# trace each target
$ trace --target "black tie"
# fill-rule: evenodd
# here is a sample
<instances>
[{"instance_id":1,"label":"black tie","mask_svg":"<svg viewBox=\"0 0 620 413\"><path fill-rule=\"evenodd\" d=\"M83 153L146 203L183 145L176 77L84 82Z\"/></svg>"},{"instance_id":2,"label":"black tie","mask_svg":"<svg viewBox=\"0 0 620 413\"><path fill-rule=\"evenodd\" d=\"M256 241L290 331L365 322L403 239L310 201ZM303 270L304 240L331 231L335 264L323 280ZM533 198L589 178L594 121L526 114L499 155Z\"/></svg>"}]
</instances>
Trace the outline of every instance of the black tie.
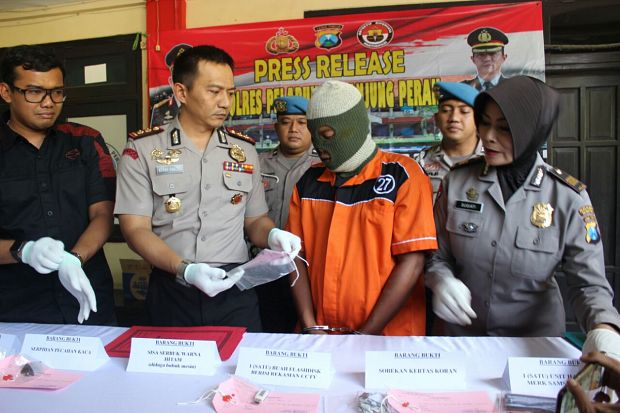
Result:
<instances>
[{"instance_id":1,"label":"black tie","mask_svg":"<svg viewBox=\"0 0 620 413\"><path fill-rule=\"evenodd\" d=\"M485 91L489 90L495 86L489 81L485 81L483 84L483 90Z\"/></svg>"}]
</instances>

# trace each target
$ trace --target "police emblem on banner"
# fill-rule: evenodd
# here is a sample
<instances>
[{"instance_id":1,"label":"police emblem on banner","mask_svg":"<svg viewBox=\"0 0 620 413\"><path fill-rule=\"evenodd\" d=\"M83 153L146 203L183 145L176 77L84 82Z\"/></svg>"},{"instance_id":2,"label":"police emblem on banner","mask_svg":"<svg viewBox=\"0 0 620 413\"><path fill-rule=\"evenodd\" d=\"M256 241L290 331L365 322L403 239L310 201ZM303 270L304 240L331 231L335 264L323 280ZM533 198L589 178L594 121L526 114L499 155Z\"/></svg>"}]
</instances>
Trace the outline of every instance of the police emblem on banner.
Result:
<instances>
[{"instance_id":1,"label":"police emblem on banner","mask_svg":"<svg viewBox=\"0 0 620 413\"><path fill-rule=\"evenodd\" d=\"M364 46L368 48L379 48L385 46L390 43L394 35L394 30L390 25L382 21L372 21L363 24L358 28L357 35L358 41Z\"/></svg>"},{"instance_id":2,"label":"police emblem on banner","mask_svg":"<svg viewBox=\"0 0 620 413\"><path fill-rule=\"evenodd\" d=\"M340 36L342 32L343 25L337 24L327 24L325 25L316 26L313 28L316 34L315 47L327 50L339 47L342 43L342 40Z\"/></svg>"},{"instance_id":3,"label":"police emblem on banner","mask_svg":"<svg viewBox=\"0 0 620 413\"><path fill-rule=\"evenodd\" d=\"M268 53L276 55L296 52L299 48L299 43L296 38L291 35L282 27L280 27L274 36L268 39L266 43L265 48Z\"/></svg>"}]
</instances>

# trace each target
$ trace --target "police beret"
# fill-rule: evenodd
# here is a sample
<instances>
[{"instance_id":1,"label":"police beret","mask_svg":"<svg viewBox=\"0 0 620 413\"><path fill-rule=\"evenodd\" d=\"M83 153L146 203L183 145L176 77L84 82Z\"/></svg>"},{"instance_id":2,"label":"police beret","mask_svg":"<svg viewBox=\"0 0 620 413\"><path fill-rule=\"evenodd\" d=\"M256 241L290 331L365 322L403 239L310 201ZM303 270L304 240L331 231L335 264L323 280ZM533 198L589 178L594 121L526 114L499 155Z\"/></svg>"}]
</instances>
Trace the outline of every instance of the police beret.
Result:
<instances>
[{"instance_id":1,"label":"police beret","mask_svg":"<svg viewBox=\"0 0 620 413\"><path fill-rule=\"evenodd\" d=\"M165 62L168 67L172 66L176 57L192 47L191 45L181 43L183 44L178 44L171 48L166 54L165 58Z\"/></svg>"},{"instance_id":2,"label":"police beret","mask_svg":"<svg viewBox=\"0 0 620 413\"><path fill-rule=\"evenodd\" d=\"M501 31L492 27L482 27L473 31L468 35L467 40L468 44L472 47L472 53L481 52L493 52L501 50L509 41L507 36Z\"/></svg>"},{"instance_id":3,"label":"police beret","mask_svg":"<svg viewBox=\"0 0 620 413\"><path fill-rule=\"evenodd\" d=\"M280 97L274 100L274 108L277 115L305 115L307 110L308 104L308 100L302 97L298 96L289 96L285 97Z\"/></svg>"},{"instance_id":4,"label":"police beret","mask_svg":"<svg viewBox=\"0 0 620 413\"><path fill-rule=\"evenodd\" d=\"M453 99L461 101L473 107L475 99L478 94L478 90L468 84L451 82L437 82L434 87L438 98L439 103L448 100Z\"/></svg>"}]
</instances>

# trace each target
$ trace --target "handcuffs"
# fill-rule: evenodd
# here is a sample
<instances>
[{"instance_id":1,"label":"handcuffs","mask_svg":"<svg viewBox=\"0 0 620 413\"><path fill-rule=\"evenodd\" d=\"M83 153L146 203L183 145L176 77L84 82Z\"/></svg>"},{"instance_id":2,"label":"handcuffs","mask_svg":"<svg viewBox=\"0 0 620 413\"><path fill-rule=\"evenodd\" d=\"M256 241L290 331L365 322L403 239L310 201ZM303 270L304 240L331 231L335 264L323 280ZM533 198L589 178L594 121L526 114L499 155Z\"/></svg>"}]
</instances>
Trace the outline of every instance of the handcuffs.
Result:
<instances>
[{"instance_id":1,"label":"handcuffs","mask_svg":"<svg viewBox=\"0 0 620 413\"><path fill-rule=\"evenodd\" d=\"M315 331L322 331L328 333L348 334L359 335L364 334L348 327L331 327L327 325L314 325L312 326L306 327L302 329L302 334L306 334Z\"/></svg>"}]
</instances>

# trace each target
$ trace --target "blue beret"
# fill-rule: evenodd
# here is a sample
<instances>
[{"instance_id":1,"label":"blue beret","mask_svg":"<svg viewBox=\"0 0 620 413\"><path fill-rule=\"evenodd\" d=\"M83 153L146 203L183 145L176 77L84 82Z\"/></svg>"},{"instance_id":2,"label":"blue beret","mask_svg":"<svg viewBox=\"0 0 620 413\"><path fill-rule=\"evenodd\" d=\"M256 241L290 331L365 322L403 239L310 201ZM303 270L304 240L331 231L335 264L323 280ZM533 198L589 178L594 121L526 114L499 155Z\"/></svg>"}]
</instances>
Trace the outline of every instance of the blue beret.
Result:
<instances>
[{"instance_id":1,"label":"blue beret","mask_svg":"<svg viewBox=\"0 0 620 413\"><path fill-rule=\"evenodd\" d=\"M461 101L473 107L475 99L479 92L473 87L467 84L451 82L437 82L434 86L438 96L439 103L444 102L442 101L453 99Z\"/></svg>"},{"instance_id":2,"label":"blue beret","mask_svg":"<svg viewBox=\"0 0 620 413\"><path fill-rule=\"evenodd\" d=\"M274 104L274 108L278 116L279 115L305 115L307 110L308 104L308 100L302 97L298 96L287 96L275 99Z\"/></svg>"}]
</instances>

